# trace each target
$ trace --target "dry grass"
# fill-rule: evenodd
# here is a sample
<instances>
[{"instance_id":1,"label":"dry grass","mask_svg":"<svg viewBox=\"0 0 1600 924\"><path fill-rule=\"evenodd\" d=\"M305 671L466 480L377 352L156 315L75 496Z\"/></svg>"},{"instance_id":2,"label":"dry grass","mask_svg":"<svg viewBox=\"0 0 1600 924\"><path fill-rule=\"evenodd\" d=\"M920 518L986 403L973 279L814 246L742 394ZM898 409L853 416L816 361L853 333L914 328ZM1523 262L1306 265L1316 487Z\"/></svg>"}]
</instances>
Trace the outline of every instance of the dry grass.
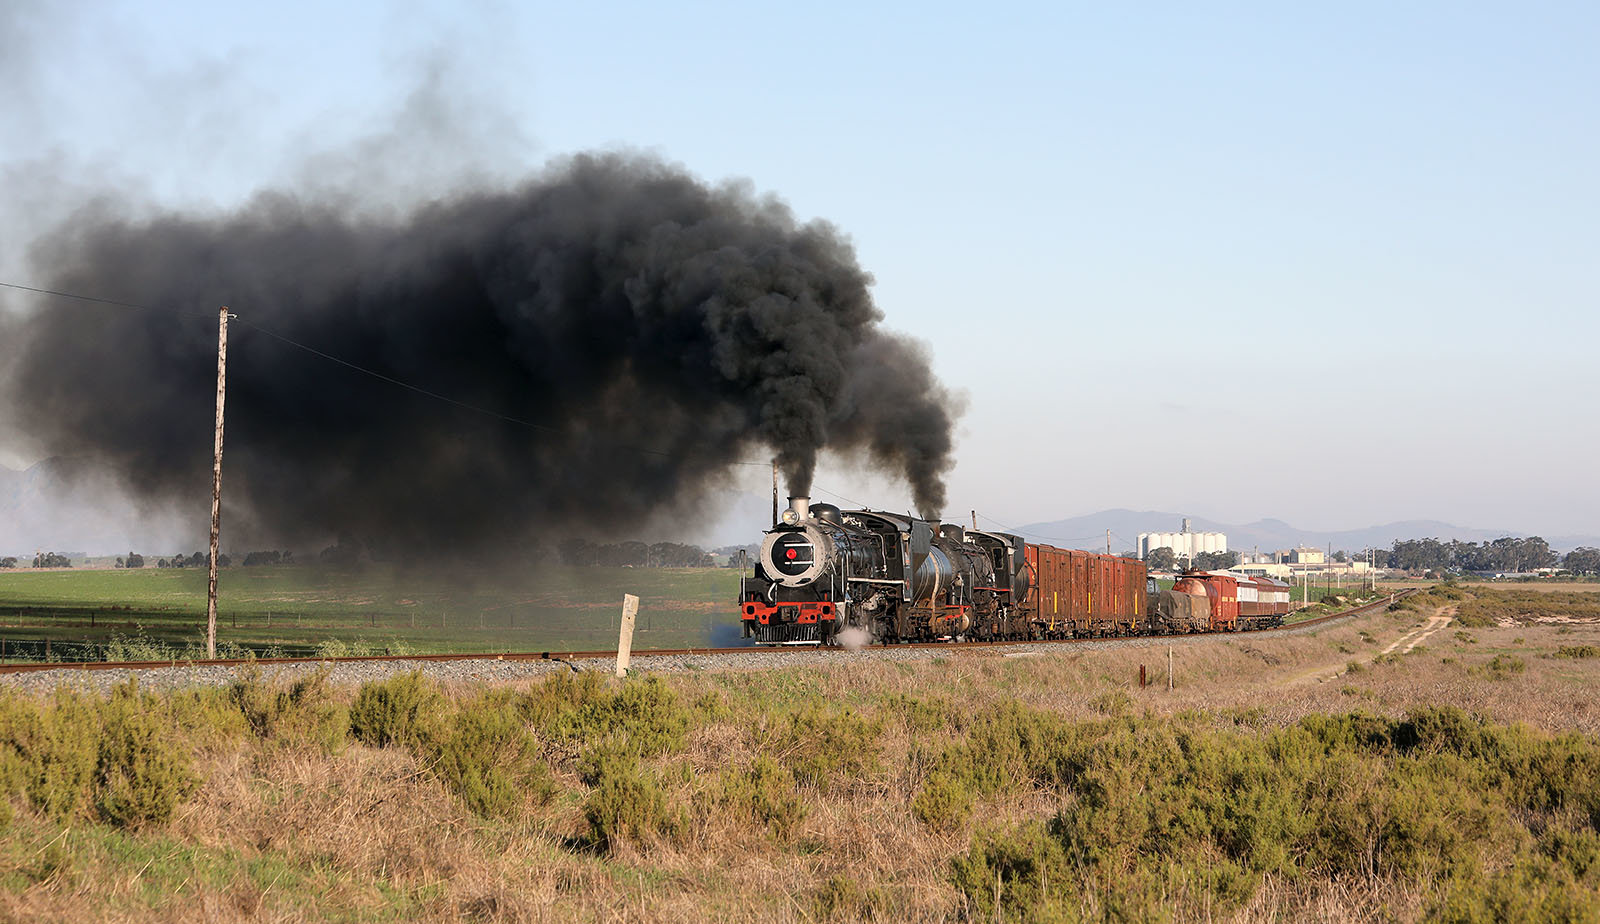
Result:
<instances>
[{"instance_id":1,"label":"dry grass","mask_svg":"<svg viewBox=\"0 0 1600 924\"><path fill-rule=\"evenodd\" d=\"M1600 583L1588 582L1542 580L1544 581L1489 582L1485 581L1472 581L1462 582L1460 586L1470 591L1484 590L1489 591L1500 591L1511 590L1541 592L1564 592L1593 594L1600 593Z\"/></svg>"},{"instance_id":2,"label":"dry grass","mask_svg":"<svg viewBox=\"0 0 1600 924\"><path fill-rule=\"evenodd\" d=\"M1020 658L957 651L925 661L775 671L678 674L668 684L698 715L681 750L651 760L684 827L620 843L609 855L588 843L578 750L546 742L559 795L546 805L531 799L507 817L474 816L414 750L349 744L335 753L236 735L197 735L194 766L202 788L162 827L130 832L83 820L55 825L17 802L0 859L0 919L171 921L421 920L426 921L960 921L969 907L950 879L951 861L971 849L975 834L1049 817L1061 807L1061 794L1043 788L980 796L970 816L944 831L916 822L911 807L936 755L965 734L944 716L973 714L1017 703L1071 719L1098 719L1109 713L1164 717L1201 709L1252 727L1282 727L1311 714L1364 710L1394 717L1425 706L1455 705L1500 722L1600 736L1600 659L1551 657L1560 647L1600 643L1600 625L1494 627L1439 631L1409 655L1377 658L1384 648L1435 615L1426 610L1367 618L1299 636L1242 636L1174 645L1174 689L1167 690L1166 644ZM798 790L808 809L791 833L779 834L729 813L719 800L724 773L749 767L762 755L788 759L775 749L788 714L816 702L851 708L881 724L876 770ZM1244 905L1224 911L1173 895L1172 920L1419 921L1432 901L1426 884L1375 877L1293 881L1268 877ZM1496 656L1520 658L1526 670L1497 680L1487 668ZM447 700L464 701L480 689L445 689ZM1151 686L1136 684L1143 664Z\"/></svg>"}]
</instances>

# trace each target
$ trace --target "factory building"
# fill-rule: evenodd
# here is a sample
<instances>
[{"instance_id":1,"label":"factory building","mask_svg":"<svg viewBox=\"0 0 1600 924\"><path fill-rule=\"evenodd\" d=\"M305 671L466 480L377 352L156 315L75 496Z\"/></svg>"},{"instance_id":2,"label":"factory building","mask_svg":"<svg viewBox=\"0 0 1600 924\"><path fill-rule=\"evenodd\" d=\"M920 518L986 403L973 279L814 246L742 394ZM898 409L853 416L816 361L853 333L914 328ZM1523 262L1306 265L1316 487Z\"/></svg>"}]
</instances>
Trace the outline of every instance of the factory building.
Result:
<instances>
[{"instance_id":1,"label":"factory building","mask_svg":"<svg viewBox=\"0 0 1600 924\"><path fill-rule=\"evenodd\" d=\"M1195 533L1190 530L1190 520L1184 517L1180 533L1139 533L1138 538L1138 554L1141 559L1147 559L1150 552L1163 547L1171 548L1175 556L1181 559L1191 559L1203 552L1228 552L1226 535L1218 532L1207 532Z\"/></svg>"}]
</instances>

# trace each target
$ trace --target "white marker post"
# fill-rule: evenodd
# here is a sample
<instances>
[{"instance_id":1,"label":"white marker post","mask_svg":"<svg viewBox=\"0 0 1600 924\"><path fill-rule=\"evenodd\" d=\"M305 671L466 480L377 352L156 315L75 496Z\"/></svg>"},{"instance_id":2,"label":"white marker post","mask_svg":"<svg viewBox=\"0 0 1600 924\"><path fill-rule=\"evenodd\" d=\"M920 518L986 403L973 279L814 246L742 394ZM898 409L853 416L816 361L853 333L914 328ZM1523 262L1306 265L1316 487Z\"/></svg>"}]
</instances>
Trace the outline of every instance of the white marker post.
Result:
<instances>
[{"instance_id":1,"label":"white marker post","mask_svg":"<svg viewBox=\"0 0 1600 924\"><path fill-rule=\"evenodd\" d=\"M631 594L624 595L616 665L616 677L626 677L631 655L631 645L640 598Z\"/></svg>"}]
</instances>

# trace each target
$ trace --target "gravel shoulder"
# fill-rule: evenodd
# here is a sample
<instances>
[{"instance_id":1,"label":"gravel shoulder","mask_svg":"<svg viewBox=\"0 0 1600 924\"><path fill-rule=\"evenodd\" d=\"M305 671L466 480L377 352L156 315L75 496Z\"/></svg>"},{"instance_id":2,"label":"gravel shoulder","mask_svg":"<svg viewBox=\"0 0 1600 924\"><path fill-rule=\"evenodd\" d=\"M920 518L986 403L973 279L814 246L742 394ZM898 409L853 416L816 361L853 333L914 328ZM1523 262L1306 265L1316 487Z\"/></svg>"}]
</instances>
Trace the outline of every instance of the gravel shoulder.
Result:
<instances>
[{"instance_id":1,"label":"gravel shoulder","mask_svg":"<svg viewBox=\"0 0 1600 924\"><path fill-rule=\"evenodd\" d=\"M416 660L323 662L251 666L179 665L134 670L124 669L89 670L62 669L0 675L0 689L47 694L60 687L103 692L137 674L141 687L157 690L229 685L249 670L259 670L264 678L289 680L326 669L329 683L352 686L413 670L439 682L499 684L523 681L553 672L574 671L615 672L614 658L570 661L509 661L493 660L437 661ZM939 658L1062 657L1097 651L1125 648L1207 645L1248 637L1276 638L1313 633L1344 623L1351 616L1304 626L1290 626L1262 633L1169 636L967 647L937 648L875 647L854 651L832 649L807 651L756 649L734 653L681 655L633 654L630 669L634 673L762 670L812 665L856 664L871 661L926 661Z\"/></svg>"}]
</instances>

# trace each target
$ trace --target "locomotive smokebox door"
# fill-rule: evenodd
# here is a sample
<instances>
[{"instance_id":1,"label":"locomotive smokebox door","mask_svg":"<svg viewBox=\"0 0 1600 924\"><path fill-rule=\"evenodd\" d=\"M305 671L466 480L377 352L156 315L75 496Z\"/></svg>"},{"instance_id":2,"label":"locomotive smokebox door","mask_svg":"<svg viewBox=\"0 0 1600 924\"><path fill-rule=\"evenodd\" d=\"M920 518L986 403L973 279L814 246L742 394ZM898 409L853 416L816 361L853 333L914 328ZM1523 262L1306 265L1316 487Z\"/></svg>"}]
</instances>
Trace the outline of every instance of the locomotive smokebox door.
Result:
<instances>
[{"instance_id":1,"label":"locomotive smokebox door","mask_svg":"<svg viewBox=\"0 0 1600 924\"><path fill-rule=\"evenodd\" d=\"M763 543L761 559L769 574L781 584L788 587L801 587L813 583L824 571L832 555L833 547L831 539L815 526L808 525L801 527L769 532Z\"/></svg>"}]
</instances>

